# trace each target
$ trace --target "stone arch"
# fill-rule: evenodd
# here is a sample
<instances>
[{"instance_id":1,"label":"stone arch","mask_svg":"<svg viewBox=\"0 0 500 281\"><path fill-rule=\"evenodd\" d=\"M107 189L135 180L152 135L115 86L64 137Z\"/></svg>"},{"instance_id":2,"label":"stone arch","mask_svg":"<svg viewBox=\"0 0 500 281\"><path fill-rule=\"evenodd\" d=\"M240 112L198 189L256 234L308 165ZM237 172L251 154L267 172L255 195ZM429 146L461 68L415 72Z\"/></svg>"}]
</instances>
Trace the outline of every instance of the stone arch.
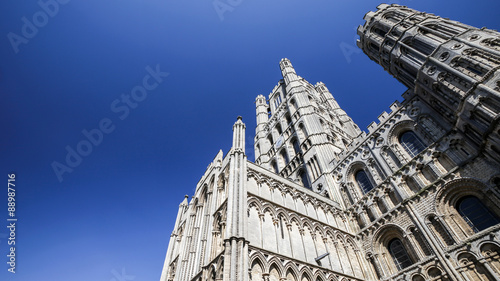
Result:
<instances>
[{"instance_id":1,"label":"stone arch","mask_svg":"<svg viewBox=\"0 0 500 281\"><path fill-rule=\"evenodd\" d=\"M443 270L436 266L432 266L427 269L427 274L431 280L435 280L437 278L441 277L443 274Z\"/></svg>"},{"instance_id":2,"label":"stone arch","mask_svg":"<svg viewBox=\"0 0 500 281\"><path fill-rule=\"evenodd\" d=\"M484 257L486 261L499 277L500 275L500 247L497 242L487 241L489 242L485 242L479 246L480 252L482 257Z\"/></svg>"},{"instance_id":3,"label":"stone arch","mask_svg":"<svg viewBox=\"0 0 500 281\"><path fill-rule=\"evenodd\" d=\"M254 197L250 197L248 200L248 206L249 208L255 206L259 212L262 212L263 207L262 202L258 199Z\"/></svg>"},{"instance_id":4,"label":"stone arch","mask_svg":"<svg viewBox=\"0 0 500 281\"><path fill-rule=\"evenodd\" d=\"M276 275L278 276L274 276L272 277L276 277L278 281L282 276L283 278L283 272L284 274L285 270L282 263L281 262L277 257L273 257L268 260L268 267L267 271L270 275L274 268L275 269L277 273Z\"/></svg>"},{"instance_id":5,"label":"stone arch","mask_svg":"<svg viewBox=\"0 0 500 281\"><path fill-rule=\"evenodd\" d=\"M276 214L276 210L273 205L272 205L268 203L264 203L263 206L262 212L264 215L267 211L268 212L272 215L271 216L273 219L277 218Z\"/></svg>"},{"instance_id":6,"label":"stone arch","mask_svg":"<svg viewBox=\"0 0 500 281\"><path fill-rule=\"evenodd\" d=\"M321 233L319 234L323 237L325 237L325 230L323 226L319 223L314 223L314 227L313 232L316 233Z\"/></svg>"},{"instance_id":7,"label":"stone arch","mask_svg":"<svg viewBox=\"0 0 500 281\"><path fill-rule=\"evenodd\" d=\"M396 156L403 165L413 158L409 153L405 150L400 142L400 136L406 132L411 131L424 142L424 146L428 146L432 142L432 138L419 126L412 120L405 120L397 123L393 125L389 132L388 137L388 144L393 150Z\"/></svg>"},{"instance_id":8,"label":"stone arch","mask_svg":"<svg viewBox=\"0 0 500 281\"><path fill-rule=\"evenodd\" d=\"M291 223L295 222L300 228L303 228L303 223L301 219L297 214L293 213L292 212L289 216L289 222Z\"/></svg>"},{"instance_id":9,"label":"stone arch","mask_svg":"<svg viewBox=\"0 0 500 281\"><path fill-rule=\"evenodd\" d=\"M314 276L313 272L312 272L311 268L304 266L300 271L301 281L313 281L312 276Z\"/></svg>"},{"instance_id":10,"label":"stone arch","mask_svg":"<svg viewBox=\"0 0 500 281\"><path fill-rule=\"evenodd\" d=\"M349 166L346 170L346 177L342 178L344 182L349 182L353 183L358 188L346 188L346 191L352 193L349 197L356 198L361 198L365 194L362 188L356 179L356 174L361 171L365 172L368 178L369 182L372 186L372 190L378 185L374 178L369 168L367 163L360 161L355 161L349 165ZM345 186L349 187L349 183Z\"/></svg>"},{"instance_id":11,"label":"stone arch","mask_svg":"<svg viewBox=\"0 0 500 281\"><path fill-rule=\"evenodd\" d=\"M410 280L413 281L424 281L426 280L422 275L417 273L418 274L414 274L411 278Z\"/></svg>"},{"instance_id":12,"label":"stone arch","mask_svg":"<svg viewBox=\"0 0 500 281\"><path fill-rule=\"evenodd\" d=\"M295 263L290 261L284 266L285 272L285 277L286 277L288 281L298 281L299 279L299 270Z\"/></svg>"},{"instance_id":13,"label":"stone arch","mask_svg":"<svg viewBox=\"0 0 500 281\"><path fill-rule=\"evenodd\" d=\"M313 277L313 280L316 281L325 281L327 280L326 276L322 271L318 270L317 270Z\"/></svg>"},{"instance_id":14,"label":"stone arch","mask_svg":"<svg viewBox=\"0 0 500 281\"><path fill-rule=\"evenodd\" d=\"M303 228L306 228L307 227L311 233L313 233L315 228L314 227L314 223L310 220L307 218L303 218Z\"/></svg>"},{"instance_id":15,"label":"stone arch","mask_svg":"<svg viewBox=\"0 0 500 281\"><path fill-rule=\"evenodd\" d=\"M479 262L477 257L474 253L467 251L463 251L457 255L457 261L460 268L459 270L464 276L468 280L492 280L498 280L492 276L485 268L483 264Z\"/></svg>"},{"instance_id":16,"label":"stone arch","mask_svg":"<svg viewBox=\"0 0 500 281\"><path fill-rule=\"evenodd\" d=\"M279 219L280 217L284 219L285 220L284 223L285 223L289 222L290 218L290 213L285 210L281 208L277 208L276 211L276 218L278 218Z\"/></svg>"},{"instance_id":17,"label":"stone arch","mask_svg":"<svg viewBox=\"0 0 500 281\"><path fill-rule=\"evenodd\" d=\"M400 241L403 246L406 253L409 257L412 264L413 264L419 261L417 251L414 246L408 238L407 233L400 227L394 224L388 224L378 229L374 234L372 240L371 247L372 252L382 257L380 261L381 264L385 264L388 269L389 269L393 274L401 270L397 266L395 261L389 250L389 244L396 239Z\"/></svg>"},{"instance_id":18,"label":"stone arch","mask_svg":"<svg viewBox=\"0 0 500 281\"><path fill-rule=\"evenodd\" d=\"M266 271L265 266L268 263L264 262L267 260L261 255L263 254L256 252L255 254L250 257L250 280L255 281L259 281L263 280L263 274L268 271Z\"/></svg>"},{"instance_id":19,"label":"stone arch","mask_svg":"<svg viewBox=\"0 0 500 281\"><path fill-rule=\"evenodd\" d=\"M448 228L460 239L464 239L469 236L473 235L475 231L472 225L463 218L456 208L457 205L462 198L469 196L476 197L495 217L500 217L500 199L493 194L486 194L487 186L482 182L476 179L470 178L461 178L449 182L442 187L436 194L435 206L436 214L442 217Z\"/></svg>"}]
</instances>

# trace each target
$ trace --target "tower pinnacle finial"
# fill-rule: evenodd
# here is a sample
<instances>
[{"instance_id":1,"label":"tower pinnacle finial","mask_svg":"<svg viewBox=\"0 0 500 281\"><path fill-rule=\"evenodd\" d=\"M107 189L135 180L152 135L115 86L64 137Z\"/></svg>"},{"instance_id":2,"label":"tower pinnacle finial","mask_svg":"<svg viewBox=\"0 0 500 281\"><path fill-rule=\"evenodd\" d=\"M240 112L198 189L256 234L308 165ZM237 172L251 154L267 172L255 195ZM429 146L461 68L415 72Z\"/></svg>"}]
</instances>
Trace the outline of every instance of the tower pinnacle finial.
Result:
<instances>
[{"instance_id":1,"label":"tower pinnacle finial","mask_svg":"<svg viewBox=\"0 0 500 281\"><path fill-rule=\"evenodd\" d=\"M245 125L242 121L242 117L238 115L237 120L233 126L233 142L232 149L234 149L238 151L245 152Z\"/></svg>"}]
</instances>

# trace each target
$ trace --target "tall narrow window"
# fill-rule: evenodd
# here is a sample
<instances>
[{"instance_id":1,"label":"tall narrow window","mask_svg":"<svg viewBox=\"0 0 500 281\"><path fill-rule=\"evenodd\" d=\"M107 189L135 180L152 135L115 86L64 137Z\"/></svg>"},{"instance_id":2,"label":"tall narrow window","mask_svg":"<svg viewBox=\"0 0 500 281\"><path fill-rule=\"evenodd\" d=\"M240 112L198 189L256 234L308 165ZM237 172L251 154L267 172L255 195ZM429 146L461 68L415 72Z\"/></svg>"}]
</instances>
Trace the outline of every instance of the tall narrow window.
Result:
<instances>
[{"instance_id":1,"label":"tall narrow window","mask_svg":"<svg viewBox=\"0 0 500 281\"><path fill-rule=\"evenodd\" d=\"M302 170L300 171L299 172L299 176L302 182L303 186L309 189L311 189L309 179L307 175L307 172L303 170Z\"/></svg>"},{"instance_id":2,"label":"tall narrow window","mask_svg":"<svg viewBox=\"0 0 500 281\"><path fill-rule=\"evenodd\" d=\"M273 144L273 139L271 134L269 134L267 139L268 139L269 144L272 146Z\"/></svg>"},{"instance_id":3,"label":"tall narrow window","mask_svg":"<svg viewBox=\"0 0 500 281\"><path fill-rule=\"evenodd\" d=\"M282 133L282 129L280 124L277 124L276 127L276 129L279 135L283 134Z\"/></svg>"},{"instance_id":4,"label":"tall narrow window","mask_svg":"<svg viewBox=\"0 0 500 281\"><path fill-rule=\"evenodd\" d=\"M396 266L398 270L401 270L413 264L402 242L397 237L389 242L388 247L389 252L393 259Z\"/></svg>"},{"instance_id":5,"label":"tall narrow window","mask_svg":"<svg viewBox=\"0 0 500 281\"><path fill-rule=\"evenodd\" d=\"M273 160L271 164L271 165L273 168L275 173L278 174L279 174L279 171L276 161Z\"/></svg>"},{"instance_id":6,"label":"tall narrow window","mask_svg":"<svg viewBox=\"0 0 500 281\"><path fill-rule=\"evenodd\" d=\"M415 133L411 131L407 131L400 136L399 140L401 144L403 147L411 157L414 157L424 150L426 146L424 144L416 135Z\"/></svg>"},{"instance_id":7,"label":"tall narrow window","mask_svg":"<svg viewBox=\"0 0 500 281\"><path fill-rule=\"evenodd\" d=\"M285 115L286 123L287 121L287 126L291 125L292 121L290 115L288 113Z\"/></svg>"},{"instance_id":8,"label":"tall narrow window","mask_svg":"<svg viewBox=\"0 0 500 281\"><path fill-rule=\"evenodd\" d=\"M302 138L306 139L308 135L307 136L307 132L303 124L301 124L303 123L299 124L299 131L300 133Z\"/></svg>"},{"instance_id":9,"label":"tall narrow window","mask_svg":"<svg viewBox=\"0 0 500 281\"><path fill-rule=\"evenodd\" d=\"M280 155L282 160L285 166L286 165L289 163L289 159L287 154L284 148L282 151L281 149Z\"/></svg>"},{"instance_id":10,"label":"tall narrow window","mask_svg":"<svg viewBox=\"0 0 500 281\"><path fill-rule=\"evenodd\" d=\"M465 196L458 201L456 207L458 211L462 217L476 233L499 223L500 222L496 216L475 196Z\"/></svg>"},{"instance_id":11,"label":"tall narrow window","mask_svg":"<svg viewBox=\"0 0 500 281\"><path fill-rule=\"evenodd\" d=\"M295 137L292 141L292 143L295 154L298 154L300 152L300 148L298 140Z\"/></svg>"},{"instance_id":12,"label":"tall narrow window","mask_svg":"<svg viewBox=\"0 0 500 281\"><path fill-rule=\"evenodd\" d=\"M363 192L363 193L367 193L374 188L373 187L373 186L368 177L368 176L365 171L361 170L356 173L355 178L358 185Z\"/></svg>"}]
</instances>

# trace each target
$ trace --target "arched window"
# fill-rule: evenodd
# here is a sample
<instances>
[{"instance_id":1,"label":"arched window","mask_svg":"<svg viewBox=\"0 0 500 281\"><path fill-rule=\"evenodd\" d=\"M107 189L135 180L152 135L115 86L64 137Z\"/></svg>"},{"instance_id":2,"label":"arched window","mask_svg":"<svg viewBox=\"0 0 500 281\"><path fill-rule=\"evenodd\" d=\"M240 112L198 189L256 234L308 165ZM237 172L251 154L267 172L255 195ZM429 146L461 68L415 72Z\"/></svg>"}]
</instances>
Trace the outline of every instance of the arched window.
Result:
<instances>
[{"instance_id":1,"label":"arched window","mask_svg":"<svg viewBox=\"0 0 500 281\"><path fill-rule=\"evenodd\" d=\"M392 257L395 264L398 270L401 270L413 264L403 244L400 239L396 238L395 238L389 242L388 247L389 252Z\"/></svg>"},{"instance_id":2,"label":"arched window","mask_svg":"<svg viewBox=\"0 0 500 281\"><path fill-rule=\"evenodd\" d=\"M458 200L456 208L462 217L476 233L499 223L498 219L478 198L474 196L466 196Z\"/></svg>"},{"instance_id":3,"label":"arched window","mask_svg":"<svg viewBox=\"0 0 500 281\"><path fill-rule=\"evenodd\" d=\"M307 132L302 122L301 125L300 123L298 127L299 129L299 133L300 133L302 138L305 139L306 139L308 135L307 136Z\"/></svg>"},{"instance_id":4,"label":"arched window","mask_svg":"<svg viewBox=\"0 0 500 281\"><path fill-rule=\"evenodd\" d=\"M281 125L279 124L277 124L276 127L276 129L279 135L283 134L282 133Z\"/></svg>"},{"instance_id":5,"label":"arched window","mask_svg":"<svg viewBox=\"0 0 500 281\"><path fill-rule=\"evenodd\" d=\"M285 166L286 165L289 163L289 159L287 154L285 150L286 149L282 149L280 153L281 159Z\"/></svg>"},{"instance_id":6,"label":"arched window","mask_svg":"<svg viewBox=\"0 0 500 281\"><path fill-rule=\"evenodd\" d=\"M286 123L287 121L287 126L291 125L292 121L290 115L288 113L285 115Z\"/></svg>"},{"instance_id":7,"label":"arched window","mask_svg":"<svg viewBox=\"0 0 500 281\"><path fill-rule=\"evenodd\" d=\"M309 189L311 189L311 188L308 176L306 171L302 170L301 169L298 174L302 182L303 186Z\"/></svg>"},{"instance_id":8,"label":"arched window","mask_svg":"<svg viewBox=\"0 0 500 281\"><path fill-rule=\"evenodd\" d=\"M400 135L399 141L403 147L411 157L414 157L424 150L426 146L424 144L416 135L413 131L408 131Z\"/></svg>"},{"instance_id":9,"label":"arched window","mask_svg":"<svg viewBox=\"0 0 500 281\"><path fill-rule=\"evenodd\" d=\"M298 154L300 151L300 146L298 141L295 137L292 141L292 143L295 154Z\"/></svg>"},{"instance_id":10,"label":"arched window","mask_svg":"<svg viewBox=\"0 0 500 281\"><path fill-rule=\"evenodd\" d=\"M355 179L358 185L363 192L363 193L367 193L374 188L371 182L368 177L367 173L363 170L361 170L357 172L355 176Z\"/></svg>"},{"instance_id":11,"label":"arched window","mask_svg":"<svg viewBox=\"0 0 500 281\"><path fill-rule=\"evenodd\" d=\"M293 98L290 102L291 108L289 109L293 109L295 111L297 108L296 103L294 99Z\"/></svg>"},{"instance_id":12,"label":"arched window","mask_svg":"<svg viewBox=\"0 0 500 281\"><path fill-rule=\"evenodd\" d=\"M271 163L272 168L273 168L275 173L278 174L279 174L279 171L276 161L273 160Z\"/></svg>"},{"instance_id":13,"label":"arched window","mask_svg":"<svg viewBox=\"0 0 500 281\"><path fill-rule=\"evenodd\" d=\"M267 139L270 145L272 146L273 144L273 139L271 134L269 134Z\"/></svg>"}]
</instances>

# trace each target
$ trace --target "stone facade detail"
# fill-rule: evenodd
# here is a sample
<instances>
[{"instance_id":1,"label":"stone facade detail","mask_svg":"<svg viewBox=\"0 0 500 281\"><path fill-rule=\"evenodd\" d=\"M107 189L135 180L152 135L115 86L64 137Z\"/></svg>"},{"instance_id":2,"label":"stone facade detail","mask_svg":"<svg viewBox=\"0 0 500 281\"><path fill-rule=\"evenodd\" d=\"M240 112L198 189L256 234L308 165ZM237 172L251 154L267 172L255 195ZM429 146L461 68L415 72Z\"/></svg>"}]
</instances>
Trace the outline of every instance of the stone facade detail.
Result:
<instances>
[{"instance_id":1,"label":"stone facade detail","mask_svg":"<svg viewBox=\"0 0 500 281\"><path fill-rule=\"evenodd\" d=\"M311 84L299 76L288 59L282 59L279 65L283 76L267 98L260 94L256 99L257 128L254 141L255 163L247 160L245 149L245 126L240 117L233 126L233 146L225 156L220 150L201 178L192 199L181 201L160 281L240 280L251 281L444 280L500 280L500 34L494 30L476 28L397 5L381 4L376 11L365 14L366 23L358 28L359 46L366 54L407 87L403 102L396 102L363 132L341 108L323 83Z\"/></svg>"}]
</instances>

